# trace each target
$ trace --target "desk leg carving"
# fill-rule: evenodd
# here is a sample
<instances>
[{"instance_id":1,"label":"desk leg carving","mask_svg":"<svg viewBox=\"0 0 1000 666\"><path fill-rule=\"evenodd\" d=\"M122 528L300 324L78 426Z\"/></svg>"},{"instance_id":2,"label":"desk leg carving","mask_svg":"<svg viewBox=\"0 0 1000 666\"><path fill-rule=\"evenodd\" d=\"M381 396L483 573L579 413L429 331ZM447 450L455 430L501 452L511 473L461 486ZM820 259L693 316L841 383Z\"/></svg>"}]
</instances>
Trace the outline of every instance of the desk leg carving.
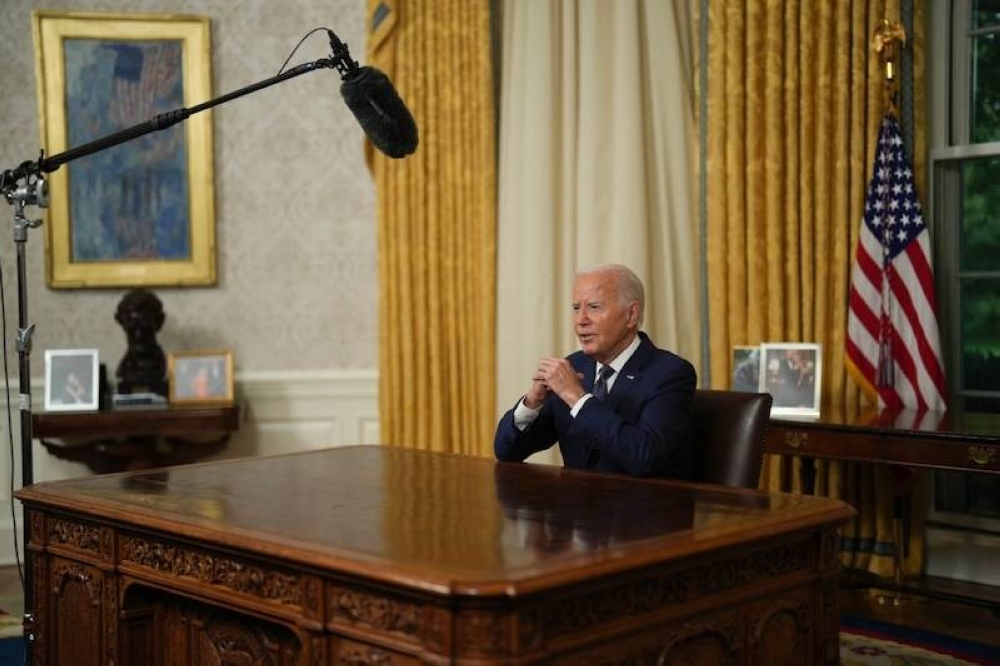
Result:
<instances>
[{"instance_id":1,"label":"desk leg carving","mask_svg":"<svg viewBox=\"0 0 1000 666\"><path fill-rule=\"evenodd\" d=\"M836 574L826 575L822 582L823 598L823 613L821 629L822 637L820 642L821 646L821 664L839 664L839 624L840 620L838 600L839 590L839 580Z\"/></svg>"},{"instance_id":2,"label":"desk leg carving","mask_svg":"<svg viewBox=\"0 0 1000 666\"><path fill-rule=\"evenodd\" d=\"M73 582L81 584L89 596L91 605L97 607L101 605L101 596L99 584L94 584L95 582L90 574L77 564L70 564L59 567L53 574L53 581L52 592L57 596L62 596L65 587L68 582Z\"/></svg>"},{"instance_id":3,"label":"desk leg carving","mask_svg":"<svg viewBox=\"0 0 1000 666\"><path fill-rule=\"evenodd\" d=\"M117 657L116 621L106 604L109 597L108 576L97 567L57 557L48 558L49 580L36 608L43 623L42 631L44 640L36 641L36 651L33 655L35 666L47 665L104 666ZM45 605L52 609L48 621L44 615Z\"/></svg>"},{"instance_id":4,"label":"desk leg carving","mask_svg":"<svg viewBox=\"0 0 1000 666\"><path fill-rule=\"evenodd\" d=\"M119 579L115 577L107 577L104 589L104 600L103 604L104 614L103 622L105 634L104 639L104 650L107 664L115 665L119 663L117 658L118 650L118 587Z\"/></svg>"}]
</instances>

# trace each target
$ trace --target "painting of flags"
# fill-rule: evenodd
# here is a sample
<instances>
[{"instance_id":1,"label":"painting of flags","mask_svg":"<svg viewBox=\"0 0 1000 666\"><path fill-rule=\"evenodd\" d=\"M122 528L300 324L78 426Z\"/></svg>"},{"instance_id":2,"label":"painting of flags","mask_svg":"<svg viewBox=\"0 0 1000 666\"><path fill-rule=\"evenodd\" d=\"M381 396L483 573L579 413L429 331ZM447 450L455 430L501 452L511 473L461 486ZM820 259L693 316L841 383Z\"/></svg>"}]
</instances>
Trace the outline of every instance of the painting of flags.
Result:
<instances>
[{"instance_id":1,"label":"painting of flags","mask_svg":"<svg viewBox=\"0 0 1000 666\"><path fill-rule=\"evenodd\" d=\"M70 181L70 215L74 221L71 248L73 261L94 261L150 259L186 259L190 253L187 165L188 158L183 126L175 126L84 158L67 167ZM71 39L64 41L65 60L70 71L66 97L67 125L70 145L79 145L148 120L157 114L183 107L182 45L179 40L147 41L126 41Z\"/></svg>"},{"instance_id":2,"label":"painting of flags","mask_svg":"<svg viewBox=\"0 0 1000 666\"><path fill-rule=\"evenodd\" d=\"M898 122L892 114L886 114L881 126L850 283L847 341L847 362L849 372L870 395L877 396L879 405L890 409L946 410L946 384L941 357L930 240Z\"/></svg>"}]
</instances>

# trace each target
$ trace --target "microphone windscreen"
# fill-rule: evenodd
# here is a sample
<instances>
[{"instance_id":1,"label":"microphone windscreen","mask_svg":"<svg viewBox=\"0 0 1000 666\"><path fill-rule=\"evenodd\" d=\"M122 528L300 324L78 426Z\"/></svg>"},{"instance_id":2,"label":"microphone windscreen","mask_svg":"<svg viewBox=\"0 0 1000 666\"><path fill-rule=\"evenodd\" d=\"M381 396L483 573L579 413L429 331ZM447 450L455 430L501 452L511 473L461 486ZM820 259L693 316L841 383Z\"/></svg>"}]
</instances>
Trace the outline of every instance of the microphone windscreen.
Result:
<instances>
[{"instance_id":1,"label":"microphone windscreen","mask_svg":"<svg viewBox=\"0 0 1000 666\"><path fill-rule=\"evenodd\" d=\"M380 151L393 158L401 158L414 152L418 143L418 132L414 119L386 75L378 69L365 66L351 71L344 77L340 89L345 102L355 116L367 136Z\"/></svg>"}]
</instances>

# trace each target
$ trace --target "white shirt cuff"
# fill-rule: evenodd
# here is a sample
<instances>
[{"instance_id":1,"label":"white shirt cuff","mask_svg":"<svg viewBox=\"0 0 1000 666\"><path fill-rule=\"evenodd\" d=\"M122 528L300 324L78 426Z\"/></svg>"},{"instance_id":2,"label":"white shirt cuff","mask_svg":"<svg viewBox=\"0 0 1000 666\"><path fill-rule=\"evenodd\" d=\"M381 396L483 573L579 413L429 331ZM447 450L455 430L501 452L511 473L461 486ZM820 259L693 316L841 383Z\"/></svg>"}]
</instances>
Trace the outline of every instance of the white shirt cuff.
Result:
<instances>
[{"instance_id":1,"label":"white shirt cuff","mask_svg":"<svg viewBox=\"0 0 1000 666\"><path fill-rule=\"evenodd\" d=\"M587 400L594 396L590 393L585 393L573 406L570 411L571 416L575 418Z\"/></svg>"},{"instance_id":2,"label":"white shirt cuff","mask_svg":"<svg viewBox=\"0 0 1000 666\"><path fill-rule=\"evenodd\" d=\"M520 431L525 430L537 417L541 410L541 406L535 409L528 408L524 403L523 397L515 408L513 416L515 427Z\"/></svg>"}]
</instances>

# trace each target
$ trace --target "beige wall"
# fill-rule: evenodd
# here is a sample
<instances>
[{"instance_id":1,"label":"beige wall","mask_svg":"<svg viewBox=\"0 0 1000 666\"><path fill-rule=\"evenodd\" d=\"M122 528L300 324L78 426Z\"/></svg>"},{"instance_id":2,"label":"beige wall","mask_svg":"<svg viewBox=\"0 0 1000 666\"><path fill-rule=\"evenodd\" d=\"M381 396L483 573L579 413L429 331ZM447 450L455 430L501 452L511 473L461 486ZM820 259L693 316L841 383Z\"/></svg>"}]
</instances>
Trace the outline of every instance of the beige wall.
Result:
<instances>
[{"instance_id":1,"label":"beige wall","mask_svg":"<svg viewBox=\"0 0 1000 666\"><path fill-rule=\"evenodd\" d=\"M156 289L168 316L158 338L164 350L225 347L234 350L238 374L285 370L373 369L377 361L377 327L376 240L373 186L362 157L362 132L339 95L339 76L331 70L311 73L218 107L214 113L218 286L206 288ZM331 28L348 43L355 58L364 62L364 0L180 0L172 1L4 0L0 36L0 168L5 169L37 156L40 145L31 26L31 9L196 14L211 17L213 88L215 97L274 75L298 40L317 25ZM45 348L97 347L112 376L125 350L125 335L112 317L124 290L51 290L44 280L44 230L32 230L27 247L29 320L37 325L31 375L41 377ZM11 206L0 204L0 257L6 289L9 341L16 326L17 302ZM301 47L292 65L328 55L325 35L315 34Z\"/></svg>"}]
</instances>

